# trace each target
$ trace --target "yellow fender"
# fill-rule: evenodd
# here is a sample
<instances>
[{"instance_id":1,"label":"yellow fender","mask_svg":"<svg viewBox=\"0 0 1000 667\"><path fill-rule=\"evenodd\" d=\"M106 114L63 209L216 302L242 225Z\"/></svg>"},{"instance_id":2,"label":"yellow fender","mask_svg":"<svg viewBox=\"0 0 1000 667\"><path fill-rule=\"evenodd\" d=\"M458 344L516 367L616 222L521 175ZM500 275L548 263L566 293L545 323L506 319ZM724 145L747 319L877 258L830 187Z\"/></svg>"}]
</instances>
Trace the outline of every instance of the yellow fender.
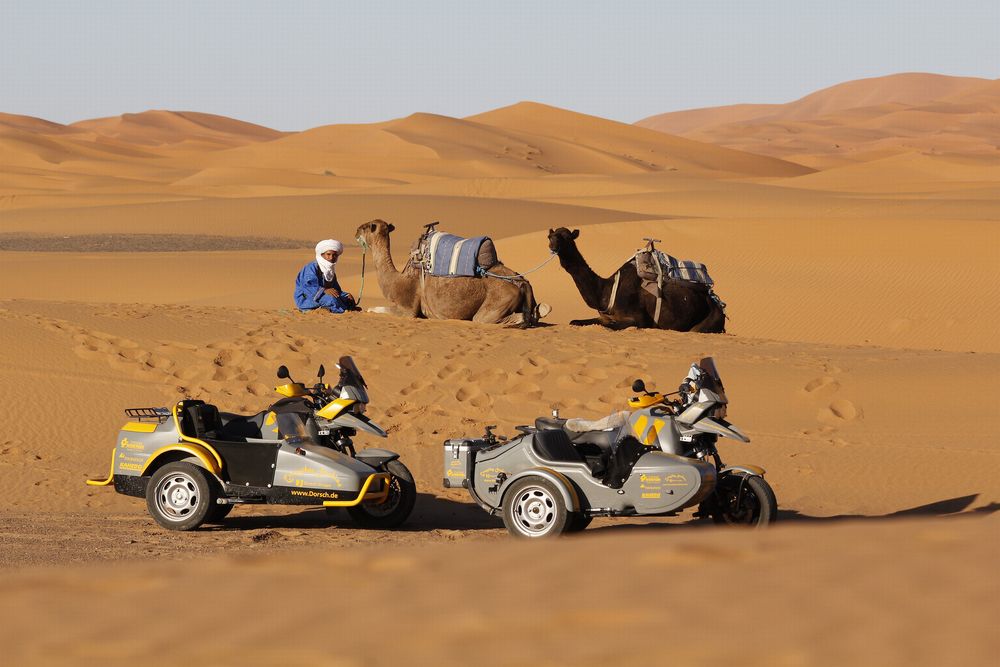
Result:
<instances>
[{"instance_id":1,"label":"yellow fender","mask_svg":"<svg viewBox=\"0 0 1000 667\"><path fill-rule=\"evenodd\" d=\"M157 459L162 455L169 452L178 451L197 457L204 467L218 477L222 469L221 460L218 455L214 450L202 445L195 443L185 442L165 446L155 451L147 460L140 474L145 475L147 471Z\"/></svg>"}]
</instances>

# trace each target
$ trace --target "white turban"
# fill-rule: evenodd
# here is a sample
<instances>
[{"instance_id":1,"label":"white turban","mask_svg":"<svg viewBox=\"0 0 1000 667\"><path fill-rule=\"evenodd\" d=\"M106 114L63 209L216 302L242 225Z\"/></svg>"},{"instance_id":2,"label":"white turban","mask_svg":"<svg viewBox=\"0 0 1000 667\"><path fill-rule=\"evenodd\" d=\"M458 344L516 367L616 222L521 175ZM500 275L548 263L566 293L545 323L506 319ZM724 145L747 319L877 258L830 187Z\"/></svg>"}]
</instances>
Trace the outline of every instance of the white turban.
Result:
<instances>
[{"instance_id":1,"label":"white turban","mask_svg":"<svg viewBox=\"0 0 1000 667\"><path fill-rule=\"evenodd\" d=\"M330 281L334 279L335 275L335 267L336 259L332 262L328 261L322 257L323 253L330 251L336 252L338 256L343 253L343 245L340 241L333 239L319 241L315 249L317 263L326 281Z\"/></svg>"}]
</instances>

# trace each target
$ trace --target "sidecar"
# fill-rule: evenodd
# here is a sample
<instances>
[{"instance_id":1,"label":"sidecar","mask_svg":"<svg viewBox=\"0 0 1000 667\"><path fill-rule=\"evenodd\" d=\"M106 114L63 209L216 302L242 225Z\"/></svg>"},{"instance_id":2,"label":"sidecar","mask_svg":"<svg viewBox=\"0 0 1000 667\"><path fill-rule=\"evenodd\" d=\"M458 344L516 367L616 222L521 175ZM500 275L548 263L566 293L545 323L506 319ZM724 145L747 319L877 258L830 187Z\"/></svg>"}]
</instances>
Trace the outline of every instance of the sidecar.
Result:
<instances>
[{"instance_id":1,"label":"sidecar","mask_svg":"<svg viewBox=\"0 0 1000 667\"><path fill-rule=\"evenodd\" d=\"M449 488L465 487L476 503L492 515L501 514L508 531L519 537L545 537L584 529L595 516L670 516L702 502L716 487L717 471L713 463L648 449L633 439L631 449L611 453L614 435L609 431L596 431L572 442L562 426L563 421L539 418L533 426L519 426L520 435L508 441L497 439L488 429L483 437L475 439L451 439L444 442L444 487Z\"/></svg>"},{"instance_id":2,"label":"sidecar","mask_svg":"<svg viewBox=\"0 0 1000 667\"><path fill-rule=\"evenodd\" d=\"M257 503L356 508L362 504L377 514L377 506L388 498L391 475L387 471L399 455L381 448L358 451L354 457L318 444L314 425L294 412L282 412L278 406L249 417L222 413L214 406L199 400L183 400L170 407L126 409L129 421L120 429L112 455L111 470L106 480L88 480L91 486L112 486L120 494L146 498L148 511L160 525L173 530L191 530L205 523L220 523L236 504Z\"/></svg>"}]
</instances>

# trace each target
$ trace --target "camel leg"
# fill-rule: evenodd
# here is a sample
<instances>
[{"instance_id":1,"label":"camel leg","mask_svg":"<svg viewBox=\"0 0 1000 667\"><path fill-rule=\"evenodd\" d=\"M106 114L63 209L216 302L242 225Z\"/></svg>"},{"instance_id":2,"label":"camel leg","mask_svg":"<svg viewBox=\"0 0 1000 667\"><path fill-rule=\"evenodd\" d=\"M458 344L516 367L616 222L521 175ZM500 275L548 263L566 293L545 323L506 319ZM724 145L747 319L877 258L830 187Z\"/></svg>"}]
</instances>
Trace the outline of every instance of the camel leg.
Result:
<instances>
[{"instance_id":1,"label":"camel leg","mask_svg":"<svg viewBox=\"0 0 1000 667\"><path fill-rule=\"evenodd\" d=\"M712 312L702 321L689 330L693 332L706 333L725 333L725 316L723 311L718 308L713 308Z\"/></svg>"},{"instance_id":2,"label":"camel leg","mask_svg":"<svg viewBox=\"0 0 1000 667\"><path fill-rule=\"evenodd\" d=\"M641 323L638 319L633 317L617 317L613 318L607 315L603 314L598 318L600 324L612 330L622 330L633 327L640 327Z\"/></svg>"},{"instance_id":3,"label":"camel leg","mask_svg":"<svg viewBox=\"0 0 1000 667\"><path fill-rule=\"evenodd\" d=\"M601 318L591 318L589 319L572 320L568 323L573 326L603 325L604 323Z\"/></svg>"}]
</instances>

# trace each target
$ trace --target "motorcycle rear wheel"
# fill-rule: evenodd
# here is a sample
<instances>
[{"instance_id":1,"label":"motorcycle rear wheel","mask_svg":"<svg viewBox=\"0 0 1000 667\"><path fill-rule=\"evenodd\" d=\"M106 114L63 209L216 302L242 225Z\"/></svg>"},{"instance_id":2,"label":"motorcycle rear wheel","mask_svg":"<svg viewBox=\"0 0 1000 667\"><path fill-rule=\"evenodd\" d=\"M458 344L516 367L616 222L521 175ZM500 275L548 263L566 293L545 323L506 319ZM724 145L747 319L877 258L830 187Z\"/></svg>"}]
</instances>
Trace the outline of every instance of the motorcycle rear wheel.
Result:
<instances>
[{"instance_id":1,"label":"motorcycle rear wheel","mask_svg":"<svg viewBox=\"0 0 1000 667\"><path fill-rule=\"evenodd\" d=\"M775 495L769 484L761 476L738 473L732 473L721 478L713 498L714 502L709 510L713 520L717 524L746 526L760 528L773 523L777 517L777 503Z\"/></svg>"}]
</instances>

